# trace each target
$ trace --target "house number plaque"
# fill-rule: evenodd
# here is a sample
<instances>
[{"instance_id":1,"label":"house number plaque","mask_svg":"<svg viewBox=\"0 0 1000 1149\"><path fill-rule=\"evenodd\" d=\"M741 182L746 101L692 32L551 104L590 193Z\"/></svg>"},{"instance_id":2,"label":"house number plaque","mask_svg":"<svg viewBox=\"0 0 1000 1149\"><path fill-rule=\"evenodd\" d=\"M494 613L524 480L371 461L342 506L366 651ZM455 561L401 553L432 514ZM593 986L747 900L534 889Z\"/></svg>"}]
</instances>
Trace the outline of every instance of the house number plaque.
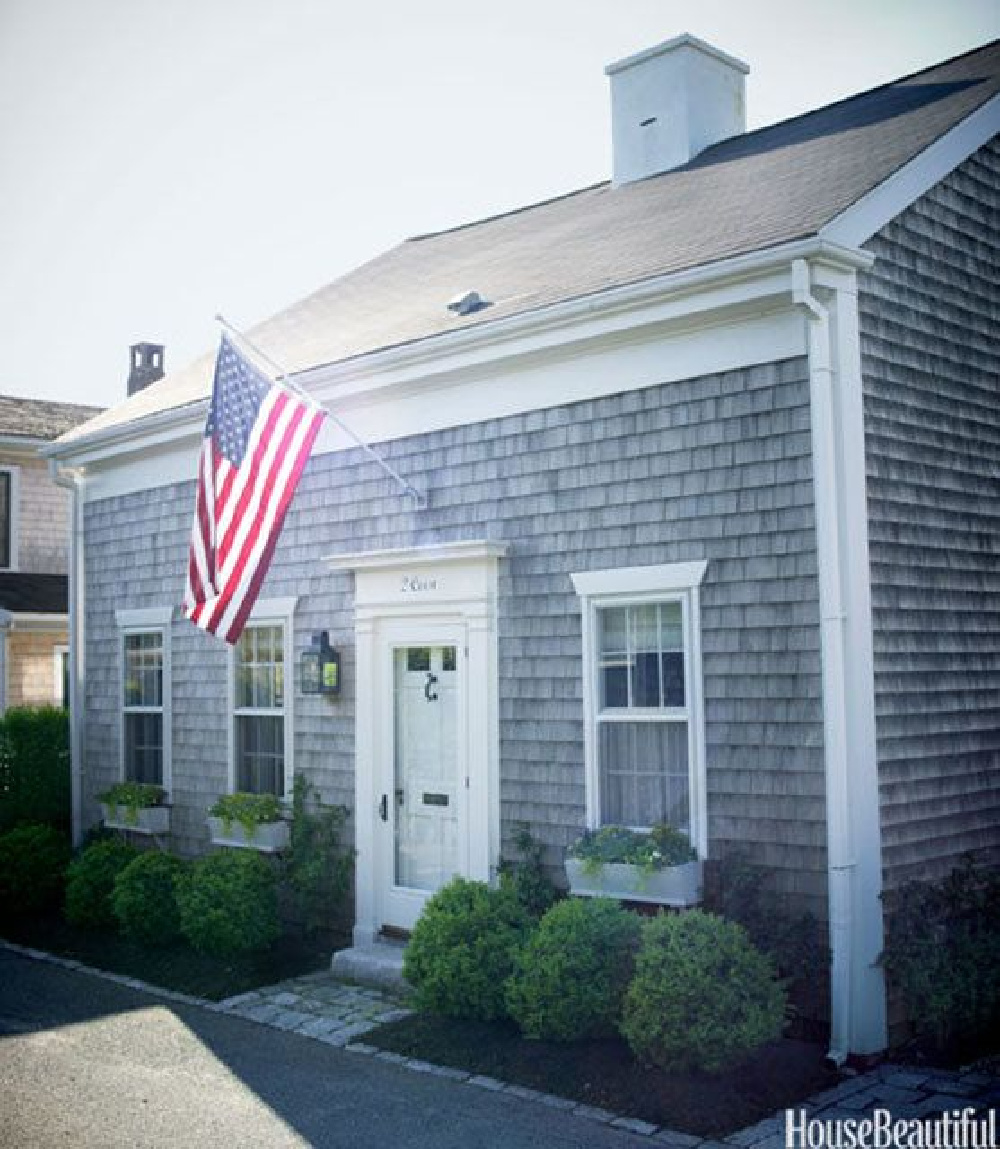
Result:
<instances>
[{"instance_id":1,"label":"house number plaque","mask_svg":"<svg viewBox=\"0 0 1000 1149\"><path fill-rule=\"evenodd\" d=\"M405 594L422 594L438 590L438 581L436 576L403 575L401 581L401 591Z\"/></svg>"}]
</instances>

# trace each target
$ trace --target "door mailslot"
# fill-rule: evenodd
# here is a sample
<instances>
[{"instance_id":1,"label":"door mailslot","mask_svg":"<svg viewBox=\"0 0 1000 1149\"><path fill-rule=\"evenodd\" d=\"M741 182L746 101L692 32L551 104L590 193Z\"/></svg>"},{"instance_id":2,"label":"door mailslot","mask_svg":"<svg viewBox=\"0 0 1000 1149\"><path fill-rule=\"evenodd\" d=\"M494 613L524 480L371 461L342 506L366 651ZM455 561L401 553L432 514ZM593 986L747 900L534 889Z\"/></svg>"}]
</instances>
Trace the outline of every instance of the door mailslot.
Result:
<instances>
[{"instance_id":1,"label":"door mailslot","mask_svg":"<svg viewBox=\"0 0 1000 1149\"><path fill-rule=\"evenodd\" d=\"M424 792L422 796L423 804L433 806L448 806L449 802L449 796L445 793L428 793Z\"/></svg>"}]
</instances>

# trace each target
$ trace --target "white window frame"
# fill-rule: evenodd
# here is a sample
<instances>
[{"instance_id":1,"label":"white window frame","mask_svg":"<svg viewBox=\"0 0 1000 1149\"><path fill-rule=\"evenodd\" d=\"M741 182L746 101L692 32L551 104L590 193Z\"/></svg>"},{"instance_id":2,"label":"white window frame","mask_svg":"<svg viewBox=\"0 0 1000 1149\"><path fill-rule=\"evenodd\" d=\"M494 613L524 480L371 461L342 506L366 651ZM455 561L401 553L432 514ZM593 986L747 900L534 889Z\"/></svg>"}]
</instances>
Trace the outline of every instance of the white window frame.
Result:
<instances>
[{"instance_id":1,"label":"white window frame","mask_svg":"<svg viewBox=\"0 0 1000 1149\"><path fill-rule=\"evenodd\" d=\"M707 568L707 560L684 563L611 569L571 574L572 583L581 602L583 651L583 701L585 733L586 826L596 830L601 824L597 726L600 710L599 641L598 611L605 608L672 602L681 603L684 650L686 707L657 712L652 716L645 710L622 710L621 720L649 720L668 721L685 714L688 725L688 750L690 838L701 860L708 856L703 687L700 621L700 587Z\"/></svg>"},{"instance_id":2,"label":"white window frame","mask_svg":"<svg viewBox=\"0 0 1000 1149\"><path fill-rule=\"evenodd\" d=\"M254 626L281 625L283 629L284 685L284 704L282 708L267 711L258 709L244 710L236 708L236 645L228 646L227 686L228 793L235 793L237 772L236 753L236 718L239 713L248 713L282 715L284 722L283 734L284 750L284 793L282 801L291 802L293 779L295 667L293 660L294 639L293 620L298 597L259 599L255 604L246 623L247 628Z\"/></svg>"},{"instance_id":3,"label":"white window frame","mask_svg":"<svg viewBox=\"0 0 1000 1149\"><path fill-rule=\"evenodd\" d=\"M62 661L63 657L69 658L69 646L65 644L60 644L53 647L53 701L55 705L69 709L69 697L63 698L63 672Z\"/></svg>"},{"instance_id":4,"label":"white window frame","mask_svg":"<svg viewBox=\"0 0 1000 1149\"><path fill-rule=\"evenodd\" d=\"M7 473L10 477L9 505L10 523L10 536L9 540L10 560L9 565L0 565L0 571L15 572L19 571L20 515L20 467L14 464L0 465L0 473Z\"/></svg>"},{"instance_id":5,"label":"white window frame","mask_svg":"<svg viewBox=\"0 0 1000 1149\"><path fill-rule=\"evenodd\" d=\"M119 779L126 781L125 717L127 712L136 712L136 708L125 706L125 683L126 673L125 638L131 635L155 633L160 634L162 649L162 678L161 707L147 709L151 712L158 710L162 713L162 787L168 800L172 793L172 681L171 626L174 612L172 606L142 609L125 609L116 611L116 622L118 630L119 674L118 694L119 722Z\"/></svg>"}]
</instances>

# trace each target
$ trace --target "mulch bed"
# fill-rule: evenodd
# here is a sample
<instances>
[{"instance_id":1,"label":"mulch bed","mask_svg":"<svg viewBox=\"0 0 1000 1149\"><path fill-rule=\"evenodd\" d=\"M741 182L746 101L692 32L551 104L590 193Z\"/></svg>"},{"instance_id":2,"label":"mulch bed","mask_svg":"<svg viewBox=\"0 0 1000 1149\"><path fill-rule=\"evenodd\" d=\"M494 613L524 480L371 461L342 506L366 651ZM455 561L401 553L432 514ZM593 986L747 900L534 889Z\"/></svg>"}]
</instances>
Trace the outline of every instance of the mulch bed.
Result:
<instances>
[{"instance_id":1,"label":"mulch bed","mask_svg":"<svg viewBox=\"0 0 1000 1149\"><path fill-rule=\"evenodd\" d=\"M138 978L150 984L212 1000L218 1000L306 973L329 968L331 940L309 941L303 938L284 936L265 951L222 958L200 953L183 943L159 948L144 946L126 939L112 930L86 930L67 923L58 912L46 915L0 922L0 937L25 946L77 960L90 967Z\"/></svg>"},{"instance_id":2,"label":"mulch bed","mask_svg":"<svg viewBox=\"0 0 1000 1149\"><path fill-rule=\"evenodd\" d=\"M365 1037L365 1042L401 1054L497 1078L702 1137L720 1138L795 1104L836 1083L839 1076L824 1064L825 1046L787 1038L767 1045L745 1063L722 1074L671 1074L637 1064L626 1044L619 1040L561 1043L525 1040L512 1024L457 1021L420 1014L382 1027Z\"/></svg>"}]
</instances>

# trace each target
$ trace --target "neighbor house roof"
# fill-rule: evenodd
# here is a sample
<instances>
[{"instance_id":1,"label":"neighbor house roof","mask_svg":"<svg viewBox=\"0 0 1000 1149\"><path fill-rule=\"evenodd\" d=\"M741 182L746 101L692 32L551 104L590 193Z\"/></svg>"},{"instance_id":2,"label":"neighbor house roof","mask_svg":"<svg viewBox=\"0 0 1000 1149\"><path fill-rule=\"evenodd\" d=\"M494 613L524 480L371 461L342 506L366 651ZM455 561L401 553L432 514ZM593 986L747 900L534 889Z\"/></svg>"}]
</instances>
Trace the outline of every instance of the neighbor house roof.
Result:
<instances>
[{"instance_id":1,"label":"neighbor house roof","mask_svg":"<svg viewBox=\"0 0 1000 1149\"><path fill-rule=\"evenodd\" d=\"M102 411L100 407L31 399L0 395L0 437L24 438L28 440L54 440L69 430L87 421Z\"/></svg>"},{"instance_id":2,"label":"neighbor house roof","mask_svg":"<svg viewBox=\"0 0 1000 1149\"><path fill-rule=\"evenodd\" d=\"M720 142L683 167L628 185L600 184L539 204L443 232L412 238L252 329L251 338L293 373L474 326L810 237L1000 92L1000 41L871 91L775 125ZM184 370L171 374L66 437L66 441L204 399L210 393L213 355L207 355ZM461 318L447 309L447 301L471 288L491 305Z\"/></svg>"},{"instance_id":3,"label":"neighbor house roof","mask_svg":"<svg viewBox=\"0 0 1000 1149\"><path fill-rule=\"evenodd\" d=\"M68 609L68 579L66 575L29 573L0 573L0 608L15 614L21 613L42 614L65 614Z\"/></svg>"}]
</instances>

